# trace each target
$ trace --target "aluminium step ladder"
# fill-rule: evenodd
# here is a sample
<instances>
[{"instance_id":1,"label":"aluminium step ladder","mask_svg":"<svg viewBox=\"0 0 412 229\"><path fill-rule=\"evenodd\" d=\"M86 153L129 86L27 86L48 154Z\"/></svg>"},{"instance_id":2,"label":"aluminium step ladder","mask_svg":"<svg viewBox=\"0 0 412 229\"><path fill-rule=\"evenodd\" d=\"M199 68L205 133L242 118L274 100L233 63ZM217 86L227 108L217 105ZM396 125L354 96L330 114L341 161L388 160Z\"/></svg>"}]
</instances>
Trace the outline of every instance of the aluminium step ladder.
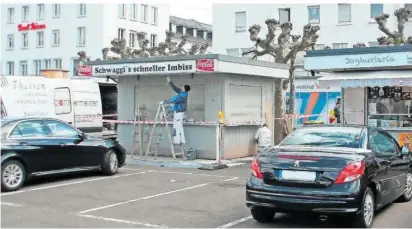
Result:
<instances>
[{"instance_id":1,"label":"aluminium step ladder","mask_svg":"<svg viewBox=\"0 0 412 229\"><path fill-rule=\"evenodd\" d=\"M186 160L183 144L179 144L179 151L181 152L175 152L175 145L173 144L172 135L169 126L169 122L167 121L166 110L163 104L159 104L153 126L151 131L145 156L150 156L154 155L156 157L158 156L160 144L163 137L164 129L166 129L168 142L173 158L173 159L177 159L177 156L182 156L183 159ZM160 123L161 126L160 129L159 133L155 133L156 125ZM153 146L154 145L155 145L155 147L154 151L151 151Z\"/></svg>"},{"instance_id":2,"label":"aluminium step ladder","mask_svg":"<svg viewBox=\"0 0 412 229\"><path fill-rule=\"evenodd\" d=\"M140 109L140 105L136 105L134 114L133 131L133 137L132 148L131 157L136 156L140 154L140 157L143 157L144 149L144 144L148 141L144 139L148 139L149 134L148 130L148 126L143 124L145 120L142 110Z\"/></svg>"}]
</instances>

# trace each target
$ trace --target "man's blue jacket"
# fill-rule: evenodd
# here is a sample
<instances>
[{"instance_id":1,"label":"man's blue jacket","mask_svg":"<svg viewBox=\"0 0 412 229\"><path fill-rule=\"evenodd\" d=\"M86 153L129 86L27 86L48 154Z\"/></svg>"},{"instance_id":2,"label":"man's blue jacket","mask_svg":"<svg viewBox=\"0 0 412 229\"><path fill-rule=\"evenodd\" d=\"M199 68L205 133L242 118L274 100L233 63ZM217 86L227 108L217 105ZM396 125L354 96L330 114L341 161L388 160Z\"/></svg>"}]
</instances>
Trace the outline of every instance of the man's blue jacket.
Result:
<instances>
[{"instance_id":1,"label":"man's blue jacket","mask_svg":"<svg viewBox=\"0 0 412 229\"><path fill-rule=\"evenodd\" d=\"M173 82L169 82L169 84L173 90L177 93L178 93L177 95L172 97L171 99L167 100L164 101L165 104L174 104L173 109L173 111L177 112L184 112L187 110L187 106L188 92L184 92L179 88L174 85Z\"/></svg>"}]
</instances>

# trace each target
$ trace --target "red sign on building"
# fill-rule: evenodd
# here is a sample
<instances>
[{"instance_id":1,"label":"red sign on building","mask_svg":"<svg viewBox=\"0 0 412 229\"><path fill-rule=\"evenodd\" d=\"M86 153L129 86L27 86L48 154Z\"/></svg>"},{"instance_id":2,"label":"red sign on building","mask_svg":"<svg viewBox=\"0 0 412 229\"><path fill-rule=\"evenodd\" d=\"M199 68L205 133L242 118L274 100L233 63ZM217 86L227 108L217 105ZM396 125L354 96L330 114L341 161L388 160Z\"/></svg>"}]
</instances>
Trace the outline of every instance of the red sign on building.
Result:
<instances>
[{"instance_id":1,"label":"red sign on building","mask_svg":"<svg viewBox=\"0 0 412 229\"><path fill-rule=\"evenodd\" d=\"M209 72L213 72L214 70L214 60L212 59L199 59L201 60L196 60L196 69L199 71Z\"/></svg>"},{"instance_id":2,"label":"red sign on building","mask_svg":"<svg viewBox=\"0 0 412 229\"><path fill-rule=\"evenodd\" d=\"M45 29L46 27L46 25L44 24L31 23L26 25L20 24L18 26L18 31L23 31L36 30Z\"/></svg>"}]
</instances>

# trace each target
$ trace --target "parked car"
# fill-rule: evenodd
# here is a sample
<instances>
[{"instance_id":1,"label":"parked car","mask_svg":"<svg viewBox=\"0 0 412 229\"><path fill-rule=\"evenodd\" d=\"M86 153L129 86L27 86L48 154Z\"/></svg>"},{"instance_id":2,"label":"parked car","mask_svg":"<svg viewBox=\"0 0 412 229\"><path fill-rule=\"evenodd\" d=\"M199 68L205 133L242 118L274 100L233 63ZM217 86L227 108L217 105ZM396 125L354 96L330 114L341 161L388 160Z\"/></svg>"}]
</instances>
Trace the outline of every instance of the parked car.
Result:
<instances>
[{"instance_id":1,"label":"parked car","mask_svg":"<svg viewBox=\"0 0 412 229\"><path fill-rule=\"evenodd\" d=\"M372 227L375 211L396 200L405 201L410 201L412 197L412 155L406 147L401 147L395 139L387 132L380 129L363 126L339 125L309 125L296 130L287 137L278 145L258 155L251 164L251 173L246 185L246 204L249 208L254 219L259 222L271 222L277 212L288 213L310 213L319 216L321 220L326 220L331 216L347 218L357 227Z\"/></svg>"},{"instance_id":2,"label":"parked car","mask_svg":"<svg viewBox=\"0 0 412 229\"><path fill-rule=\"evenodd\" d=\"M36 176L79 171L99 169L105 174L110 175L116 174L119 168L125 164L126 155L125 150L117 141L105 139L96 138L88 136L74 127L60 120L51 118L3 118L1 121L1 186L3 191L15 191L22 187L25 181L30 178Z\"/></svg>"}]
</instances>

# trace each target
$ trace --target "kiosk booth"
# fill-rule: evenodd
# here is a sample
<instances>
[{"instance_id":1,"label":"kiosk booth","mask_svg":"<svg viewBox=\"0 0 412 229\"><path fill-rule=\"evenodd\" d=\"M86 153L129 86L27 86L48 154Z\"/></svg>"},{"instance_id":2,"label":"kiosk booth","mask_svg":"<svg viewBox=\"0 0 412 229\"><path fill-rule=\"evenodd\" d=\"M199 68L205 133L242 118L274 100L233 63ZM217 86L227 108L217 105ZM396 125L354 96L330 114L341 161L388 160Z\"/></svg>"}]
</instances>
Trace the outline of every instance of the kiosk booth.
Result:
<instances>
[{"instance_id":1,"label":"kiosk booth","mask_svg":"<svg viewBox=\"0 0 412 229\"><path fill-rule=\"evenodd\" d=\"M390 133L398 140L401 145L407 144L412 152L412 109L411 105L412 83L412 46L394 46L361 48L339 49L308 51L305 57L305 69L326 72L330 73L318 79L320 87L325 88L340 86L342 92L342 123L367 125L379 127L386 130Z\"/></svg>"},{"instance_id":2,"label":"kiosk booth","mask_svg":"<svg viewBox=\"0 0 412 229\"><path fill-rule=\"evenodd\" d=\"M197 159L227 159L251 156L256 153L256 143L253 138L263 119L274 132L275 106L275 84L288 77L288 65L213 54L185 56L158 56L149 58L118 60L109 60L85 62L83 66L79 66L79 75L87 77L109 77L115 79L118 83L118 125L117 129L118 139L125 147L129 153L133 147L133 122L137 105L148 122L143 125L150 130L160 101L169 99L176 94L167 83L166 76L170 76L171 80L176 86L181 87L186 84L191 86L188 99L188 109L186 113L187 120L184 124L184 129L186 140L185 148L191 148L196 151ZM165 136L160 143L159 155L172 156ZM224 114L225 124L220 126L217 118L219 113Z\"/></svg>"}]
</instances>

